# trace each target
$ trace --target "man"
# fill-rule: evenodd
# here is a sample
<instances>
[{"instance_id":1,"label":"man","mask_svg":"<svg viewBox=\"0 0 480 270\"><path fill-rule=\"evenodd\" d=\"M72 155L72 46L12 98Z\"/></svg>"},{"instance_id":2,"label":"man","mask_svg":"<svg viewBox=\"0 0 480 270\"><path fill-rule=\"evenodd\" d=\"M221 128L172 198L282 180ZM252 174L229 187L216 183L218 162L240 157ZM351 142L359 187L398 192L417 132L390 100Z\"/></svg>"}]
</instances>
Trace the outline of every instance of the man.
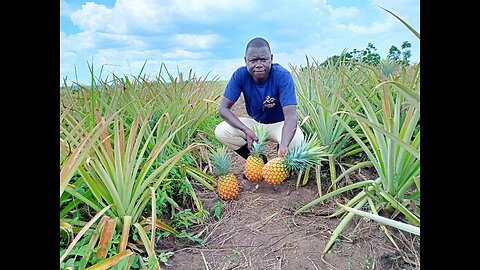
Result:
<instances>
[{"instance_id":1,"label":"man","mask_svg":"<svg viewBox=\"0 0 480 270\"><path fill-rule=\"evenodd\" d=\"M253 130L253 125L257 122L268 125L268 139L278 143L277 155L282 158L286 153L289 147L299 144L305 136L297 125L296 97L293 78L289 71L277 63L272 63L273 57L269 44L264 38L257 37L248 42L244 57L245 65L237 69L232 75L227 85L219 107L219 114L224 120L215 128L215 135L218 141L230 148L246 159L250 153L252 141L259 141ZM242 92L244 97L246 110L250 118L237 117L231 110Z\"/></svg>"}]
</instances>

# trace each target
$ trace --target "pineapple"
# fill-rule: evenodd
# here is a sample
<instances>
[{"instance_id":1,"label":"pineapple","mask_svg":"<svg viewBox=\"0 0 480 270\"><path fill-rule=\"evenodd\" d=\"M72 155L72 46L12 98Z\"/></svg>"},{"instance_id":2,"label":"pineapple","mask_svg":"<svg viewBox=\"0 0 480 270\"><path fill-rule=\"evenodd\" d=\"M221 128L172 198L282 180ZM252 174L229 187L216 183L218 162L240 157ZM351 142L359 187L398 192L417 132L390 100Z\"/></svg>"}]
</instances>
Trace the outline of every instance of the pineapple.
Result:
<instances>
[{"instance_id":1,"label":"pineapple","mask_svg":"<svg viewBox=\"0 0 480 270\"><path fill-rule=\"evenodd\" d=\"M326 148L324 146L320 146L318 141L315 136L311 136L309 139L305 140L299 145L288 150L284 157L278 157L271 160L266 163L262 170L262 174L264 179L268 184L277 185L284 181L293 172L297 172L305 170L309 166L313 166L318 164L322 160L325 160L320 157L326 154L322 151Z\"/></svg>"},{"instance_id":2,"label":"pineapple","mask_svg":"<svg viewBox=\"0 0 480 270\"><path fill-rule=\"evenodd\" d=\"M238 182L235 175L231 172L230 168L231 164L230 158L227 152L227 147L223 146L212 153L211 157L212 161L215 171L218 176L217 183L217 190L220 197L225 200L229 200L233 199L237 197L239 191L239 187Z\"/></svg>"},{"instance_id":3,"label":"pineapple","mask_svg":"<svg viewBox=\"0 0 480 270\"><path fill-rule=\"evenodd\" d=\"M249 156L246 160L245 167L245 174L248 180L254 182L260 181L263 179L262 174L262 169L264 165L264 161L262 157L263 151L266 145L267 137L268 130L266 126L261 124L256 124L253 129L258 139L258 143L254 141L252 143L252 147L251 152Z\"/></svg>"}]
</instances>

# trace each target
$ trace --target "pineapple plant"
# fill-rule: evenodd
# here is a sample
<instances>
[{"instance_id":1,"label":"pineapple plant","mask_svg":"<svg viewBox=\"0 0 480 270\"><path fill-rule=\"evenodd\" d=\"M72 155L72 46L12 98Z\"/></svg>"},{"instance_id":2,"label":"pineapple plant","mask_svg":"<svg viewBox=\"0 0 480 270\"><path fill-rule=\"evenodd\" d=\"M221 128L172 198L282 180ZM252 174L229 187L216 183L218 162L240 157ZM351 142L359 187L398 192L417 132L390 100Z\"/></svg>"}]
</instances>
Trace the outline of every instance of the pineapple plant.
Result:
<instances>
[{"instance_id":1,"label":"pineapple plant","mask_svg":"<svg viewBox=\"0 0 480 270\"><path fill-rule=\"evenodd\" d=\"M244 171L248 181L254 182L261 181L263 178L262 173L262 169L265 163L263 157L262 158L263 151L266 145L267 138L268 132L267 126L260 124L256 124L253 129L258 139L258 142L252 142L251 152L246 161Z\"/></svg>"},{"instance_id":2,"label":"pineapple plant","mask_svg":"<svg viewBox=\"0 0 480 270\"><path fill-rule=\"evenodd\" d=\"M309 166L313 166L319 164L320 161L325 160L321 157L327 154L324 152L325 146L320 146L318 141L315 136L311 136L300 144L294 147L290 148L284 156L275 158L267 162L262 169L262 176L267 183L273 185L277 185L282 182L294 172L299 172L304 170Z\"/></svg>"},{"instance_id":3,"label":"pineapple plant","mask_svg":"<svg viewBox=\"0 0 480 270\"><path fill-rule=\"evenodd\" d=\"M231 161L227 151L227 147L223 146L214 151L211 155L214 170L217 175L217 190L220 197L225 200L231 200L237 197L239 192L239 187L238 182L235 175L230 170L231 165Z\"/></svg>"}]
</instances>

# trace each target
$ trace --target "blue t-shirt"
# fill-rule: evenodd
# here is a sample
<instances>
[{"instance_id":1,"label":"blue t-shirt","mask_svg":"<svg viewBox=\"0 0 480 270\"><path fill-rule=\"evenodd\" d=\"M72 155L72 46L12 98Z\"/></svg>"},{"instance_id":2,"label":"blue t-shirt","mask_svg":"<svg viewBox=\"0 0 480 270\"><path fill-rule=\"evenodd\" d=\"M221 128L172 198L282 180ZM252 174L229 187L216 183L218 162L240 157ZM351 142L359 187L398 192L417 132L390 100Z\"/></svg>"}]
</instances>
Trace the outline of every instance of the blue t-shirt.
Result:
<instances>
[{"instance_id":1,"label":"blue t-shirt","mask_svg":"<svg viewBox=\"0 0 480 270\"><path fill-rule=\"evenodd\" d=\"M260 84L255 82L253 78L248 72L246 66L238 68L232 75L225 89L224 96L233 101L237 101L241 93L243 92L247 114L258 122L268 124L284 121L284 116L282 108L284 106L297 104L294 83L291 73L286 69L277 63L273 63L267 79Z\"/></svg>"}]
</instances>

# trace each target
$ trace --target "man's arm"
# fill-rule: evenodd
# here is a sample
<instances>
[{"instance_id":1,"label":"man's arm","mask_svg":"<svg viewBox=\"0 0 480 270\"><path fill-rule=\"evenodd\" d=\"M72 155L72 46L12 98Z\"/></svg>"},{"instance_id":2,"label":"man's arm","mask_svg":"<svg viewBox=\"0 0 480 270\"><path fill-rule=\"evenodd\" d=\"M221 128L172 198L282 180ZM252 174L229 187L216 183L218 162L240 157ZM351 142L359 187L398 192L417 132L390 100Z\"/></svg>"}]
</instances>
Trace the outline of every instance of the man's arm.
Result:
<instances>
[{"instance_id":1,"label":"man's arm","mask_svg":"<svg viewBox=\"0 0 480 270\"><path fill-rule=\"evenodd\" d=\"M295 134L297 126L297 120L296 105L289 105L284 107L283 106L284 119L285 117L284 125L282 131L282 138L280 144L279 143L278 156L280 157L284 156L287 151L287 149L289 145Z\"/></svg>"},{"instance_id":2,"label":"man's arm","mask_svg":"<svg viewBox=\"0 0 480 270\"><path fill-rule=\"evenodd\" d=\"M224 96L223 96L219 106L219 113L222 118L229 124L233 127L238 129L244 132L245 133L248 147L249 150L251 150L251 144L253 140L258 140L258 139L253 131L242 123L239 119L231 110L232 106L236 103L235 102Z\"/></svg>"}]
</instances>

